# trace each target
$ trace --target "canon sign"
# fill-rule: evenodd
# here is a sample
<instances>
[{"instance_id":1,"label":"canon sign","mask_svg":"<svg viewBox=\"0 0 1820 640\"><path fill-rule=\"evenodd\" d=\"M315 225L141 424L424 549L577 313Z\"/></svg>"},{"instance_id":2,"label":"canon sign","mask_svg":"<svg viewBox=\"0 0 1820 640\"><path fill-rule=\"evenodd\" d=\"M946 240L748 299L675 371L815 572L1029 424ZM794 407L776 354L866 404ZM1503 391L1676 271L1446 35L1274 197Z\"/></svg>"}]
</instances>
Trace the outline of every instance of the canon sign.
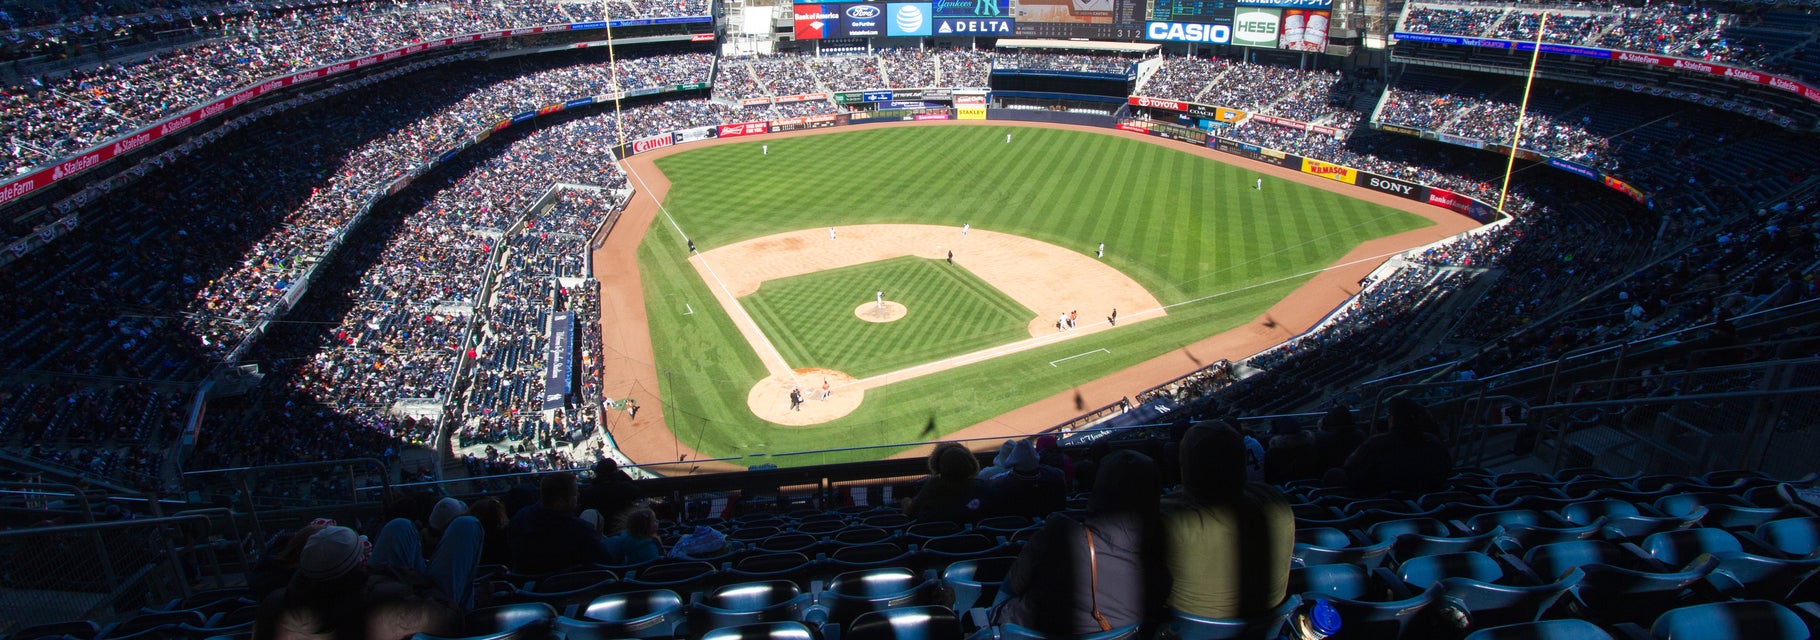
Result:
<instances>
[{"instance_id":1,"label":"canon sign","mask_svg":"<svg viewBox=\"0 0 1820 640\"><path fill-rule=\"evenodd\" d=\"M1217 24L1181 23L1173 22L1149 22L1146 27L1145 40L1223 44L1230 44L1232 33L1231 26Z\"/></svg>"}]
</instances>

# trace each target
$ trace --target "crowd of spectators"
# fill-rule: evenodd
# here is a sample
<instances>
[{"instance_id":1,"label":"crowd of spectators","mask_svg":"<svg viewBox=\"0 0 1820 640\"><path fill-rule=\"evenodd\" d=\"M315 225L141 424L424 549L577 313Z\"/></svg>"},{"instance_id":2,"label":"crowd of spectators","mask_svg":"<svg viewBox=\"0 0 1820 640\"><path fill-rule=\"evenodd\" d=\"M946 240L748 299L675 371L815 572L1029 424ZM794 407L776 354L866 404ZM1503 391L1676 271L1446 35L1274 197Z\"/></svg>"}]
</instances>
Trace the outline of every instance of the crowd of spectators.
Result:
<instances>
[{"instance_id":1,"label":"crowd of spectators","mask_svg":"<svg viewBox=\"0 0 1820 640\"><path fill-rule=\"evenodd\" d=\"M1504 9L1479 9L1421 6L1410 6L1401 28L1403 31L1419 33L1450 34L1472 36L1482 36L1504 13Z\"/></svg>"},{"instance_id":2,"label":"crowd of spectators","mask_svg":"<svg viewBox=\"0 0 1820 640\"><path fill-rule=\"evenodd\" d=\"M1543 41L1567 44L1587 44L1590 39L1601 33L1614 22L1615 16L1611 14L1570 15L1558 12L1549 12L1546 29L1543 35ZM1525 41L1533 41L1542 25L1542 14L1535 12L1514 12L1498 24L1491 37Z\"/></svg>"},{"instance_id":3,"label":"crowd of spectators","mask_svg":"<svg viewBox=\"0 0 1820 640\"><path fill-rule=\"evenodd\" d=\"M803 57L805 61L822 86L834 91L862 90L883 88L887 86L882 74L879 57L868 54L863 55Z\"/></svg>"},{"instance_id":4,"label":"crowd of spectators","mask_svg":"<svg viewBox=\"0 0 1820 640\"><path fill-rule=\"evenodd\" d=\"M943 60L950 57L950 50L900 49L885 49L878 52L878 56L882 63L889 87L917 88L947 86L938 82L937 77Z\"/></svg>"},{"instance_id":5,"label":"crowd of spectators","mask_svg":"<svg viewBox=\"0 0 1820 640\"><path fill-rule=\"evenodd\" d=\"M1136 88L1139 95L1203 103L1202 95L1211 83L1235 64L1240 64L1224 58L1169 57Z\"/></svg>"},{"instance_id":6,"label":"crowd of spectators","mask_svg":"<svg viewBox=\"0 0 1820 640\"><path fill-rule=\"evenodd\" d=\"M1137 60L1110 54L1068 54L1027 51L1021 49L995 53L992 60L993 68L1003 69L1100 73L1105 74L1125 74Z\"/></svg>"},{"instance_id":7,"label":"crowd of spectators","mask_svg":"<svg viewBox=\"0 0 1820 640\"><path fill-rule=\"evenodd\" d=\"M1385 123L1457 135L1495 144L1507 144L1516 129L1520 105L1496 96L1471 97L1463 95L1392 87L1378 116ZM1608 169L1616 169L1616 158L1609 152L1610 140L1588 129L1589 117L1576 120L1548 114L1533 108L1524 115L1521 147L1544 155Z\"/></svg>"},{"instance_id":8,"label":"crowd of spectators","mask_svg":"<svg viewBox=\"0 0 1820 640\"><path fill-rule=\"evenodd\" d=\"M757 79L757 84L770 95L775 96L799 95L822 92L822 86L810 70L807 61L815 59L810 57L781 55L761 57L749 60L750 67ZM727 97L756 97L743 95Z\"/></svg>"},{"instance_id":9,"label":"crowd of spectators","mask_svg":"<svg viewBox=\"0 0 1820 640\"><path fill-rule=\"evenodd\" d=\"M18 173L40 166L132 131L266 77L306 69L441 36L520 26L601 20L600 5L532 0L505 5L479 2L423 3L354 3L261 12L231 36L160 53L136 62L104 65L58 77L31 78L31 82L0 88L0 131L9 141L5 173ZM614 4L614 18L706 14L707 3L701 0L651 0Z\"/></svg>"},{"instance_id":10,"label":"crowd of spectators","mask_svg":"<svg viewBox=\"0 0 1820 640\"><path fill-rule=\"evenodd\" d=\"M1616 14L1616 24L1596 40L1598 46L1609 48L1661 54L1670 54L1698 41L1709 38L1720 26L1720 16L1707 7L1679 6L1671 4L1664 7L1624 7Z\"/></svg>"},{"instance_id":11,"label":"crowd of spectators","mask_svg":"<svg viewBox=\"0 0 1820 640\"><path fill-rule=\"evenodd\" d=\"M1284 88L1300 88L1312 73L1338 81L1338 73L1322 71L1310 72L1290 67L1237 61L1228 63L1227 68L1205 92L1205 103L1252 112L1272 113L1271 105L1294 93Z\"/></svg>"},{"instance_id":12,"label":"crowd of spectators","mask_svg":"<svg viewBox=\"0 0 1820 640\"><path fill-rule=\"evenodd\" d=\"M679 99L621 107L619 130L608 130L603 133L617 138L623 130L624 141L634 141L664 133L697 127L765 118L751 109L743 110L705 99Z\"/></svg>"},{"instance_id":13,"label":"crowd of spectators","mask_svg":"<svg viewBox=\"0 0 1820 640\"><path fill-rule=\"evenodd\" d=\"M969 88L984 88L989 86L989 78L992 67L992 56L988 52L976 50L964 49L960 50L943 50L938 57L940 68L938 73L940 84L945 86Z\"/></svg>"},{"instance_id":14,"label":"crowd of spectators","mask_svg":"<svg viewBox=\"0 0 1820 640\"><path fill-rule=\"evenodd\" d=\"M47 383L0 387L0 441L30 442L23 455L37 463L59 467L75 475L107 481L133 489L157 489L166 446L176 441L183 423L188 394L133 384L110 387L98 387L67 383Z\"/></svg>"}]
</instances>

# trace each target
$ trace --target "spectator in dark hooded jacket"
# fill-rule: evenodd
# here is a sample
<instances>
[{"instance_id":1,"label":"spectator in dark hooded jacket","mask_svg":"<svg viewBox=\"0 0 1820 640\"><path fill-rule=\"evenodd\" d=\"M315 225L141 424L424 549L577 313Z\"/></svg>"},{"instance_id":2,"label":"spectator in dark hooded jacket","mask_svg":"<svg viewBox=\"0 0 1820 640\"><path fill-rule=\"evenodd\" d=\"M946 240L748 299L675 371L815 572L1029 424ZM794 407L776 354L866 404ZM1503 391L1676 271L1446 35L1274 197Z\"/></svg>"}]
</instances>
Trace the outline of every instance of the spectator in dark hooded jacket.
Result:
<instances>
[{"instance_id":1,"label":"spectator in dark hooded jacket","mask_svg":"<svg viewBox=\"0 0 1820 640\"><path fill-rule=\"evenodd\" d=\"M979 470L977 457L963 445L951 442L939 445L928 457L929 477L924 480L915 496L905 503L906 514L921 521L972 522L980 517L980 482L976 476Z\"/></svg>"},{"instance_id":2,"label":"spectator in dark hooded jacket","mask_svg":"<svg viewBox=\"0 0 1820 640\"><path fill-rule=\"evenodd\" d=\"M1161 612L1162 601L1168 590L1158 511L1160 486L1157 465L1147 456L1128 450L1112 453L1100 462L1084 523L1062 513L1051 513L1035 537L1024 547L1003 585L1009 598L994 608L991 620L996 624L1013 623L1055 636L1078 636L1141 623ZM1103 627L1092 614L1097 611L1106 621Z\"/></svg>"},{"instance_id":3,"label":"spectator in dark hooded jacket","mask_svg":"<svg viewBox=\"0 0 1820 640\"><path fill-rule=\"evenodd\" d=\"M1029 440L1020 440L1015 445L1007 461L1012 470L986 482L983 489L983 500L987 511L993 515L1019 515L1036 518L1044 517L1066 507L1067 489L1061 470L1042 465L1033 445Z\"/></svg>"},{"instance_id":4,"label":"spectator in dark hooded jacket","mask_svg":"<svg viewBox=\"0 0 1820 640\"><path fill-rule=\"evenodd\" d=\"M1290 418L1280 417L1273 420L1271 426L1271 436L1265 457L1265 481L1274 484L1280 484L1291 481L1319 478L1326 468L1313 439Z\"/></svg>"},{"instance_id":5,"label":"spectator in dark hooded jacket","mask_svg":"<svg viewBox=\"0 0 1820 640\"><path fill-rule=\"evenodd\" d=\"M1320 454L1324 468L1335 469L1343 466L1354 450L1365 440L1366 436L1356 428L1351 411L1343 406L1336 406L1329 409L1319 422L1317 432L1314 436L1314 443Z\"/></svg>"},{"instance_id":6,"label":"spectator in dark hooded jacket","mask_svg":"<svg viewBox=\"0 0 1820 640\"><path fill-rule=\"evenodd\" d=\"M1426 491L1444 486L1452 471L1450 449L1437 437L1438 428L1431 414L1422 405L1404 396L1398 396L1388 403L1389 432L1376 435L1364 441L1347 460L1344 469L1347 484L1363 493L1374 494L1395 491Z\"/></svg>"}]
</instances>

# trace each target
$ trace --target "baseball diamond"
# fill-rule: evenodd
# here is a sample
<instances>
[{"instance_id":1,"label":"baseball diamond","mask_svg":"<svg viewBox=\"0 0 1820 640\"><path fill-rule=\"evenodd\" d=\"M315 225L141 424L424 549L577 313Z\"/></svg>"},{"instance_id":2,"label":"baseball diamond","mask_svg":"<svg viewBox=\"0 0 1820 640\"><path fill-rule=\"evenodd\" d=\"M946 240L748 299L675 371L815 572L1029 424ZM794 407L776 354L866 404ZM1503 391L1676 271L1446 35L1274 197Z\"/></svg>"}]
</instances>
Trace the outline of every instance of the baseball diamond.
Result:
<instances>
[{"instance_id":1,"label":"baseball diamond","mask_svg":"<svg viewBox=\"0 0 1820 640\"><path fill-rule=\"evenodd\" d=\"M1325 290L1308 302L1323 312L1357 289L1352 282L1390 254L1469 228L1471 220L1356 190L1331 191L1325 181L1267 167L1230 165L1200 153L1126 134L1055 127L1022 128L1014 145L1004 144L1007 126L868 127L831 134L770 136L768 154L736 141L710 141L633 157L629 162L645 183L626 220L649 215L663 222L643 234L636 249L639 289L615 294L646 300L654 368L647 384L660 388L661 411L646 411L615 435L634 460L640 447L666 452L686 446L700 457L909 442L967 434L997 417L1173 352L1175 375L1233 352L1205 358L1192 345L1264 317L1288 320L1279 303L1311 283ZM966 263L969 244L990 233L1027 238L1122 275L1156 301L1030 309L1029 338L957 356L946 350L907 348L901 343L849 342L840 362L796 362L817 334L813 321L790 321L760 287L743 281L714 252L795 228L802 243L858 242L866 225L906 224L950 229L946 246L918 237L899 253ZM782 428L754 414L747 397L756 384L812 365L854 376L865 397L858 407L822 422ZM803 457L803 463L874 458L903 450L886 448ZM846 318L880 285L854 283L860 289L825 316ZM775 338L749 340L740 327L749 313ZM632 233L616 234L601 251L625 257ZM1094 331L1071 335L1056 328L1059 313ZM1052 368L1048 362L1098 348L1108 352ZM1253 351L1289 335L1273 320L1267 337ZM736 309L716 297L734 297L759 291ZM632 386L638 366L629 362L624 380L606 385ZM866 374L892 368L884 364L915 365L880 377ZM1121 309L1116 329L1104 320L1113 308ZM687 242L693 241L702 254L690 260ZM1118 398L1101 396L1076 402L1111 402ZM684 303L698 313L680 316ZM1252 188L1262 174L1267 189Z\"/></svg>"}]
</instances>

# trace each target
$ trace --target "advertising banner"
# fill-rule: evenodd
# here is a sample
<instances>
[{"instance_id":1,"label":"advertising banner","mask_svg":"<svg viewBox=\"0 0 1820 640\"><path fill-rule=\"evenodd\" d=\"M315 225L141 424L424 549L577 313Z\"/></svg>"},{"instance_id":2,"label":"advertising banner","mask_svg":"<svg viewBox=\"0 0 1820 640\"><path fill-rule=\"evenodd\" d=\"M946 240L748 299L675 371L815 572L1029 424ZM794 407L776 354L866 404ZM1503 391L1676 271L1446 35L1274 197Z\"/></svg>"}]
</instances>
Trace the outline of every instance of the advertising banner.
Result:
<instances>
[{"instance_id":1,"label":"advertising banner","mask_svg":"<svg viewBox=\"0 0 1820 640\"><path fill-rule=\"evenodd\" d=\"M632 154L638 154L673 145L675 142L673 135L666 133L639 140L633 142L632 147Z\"/></svg>"},{"instance_id":2,"label":"advertising banner","mask_svg":"<svg viewBox=\"0 0 1820 640\"><path fill-rule=\"evenodd\" d=\"M1300 170L1305 173L1349 184L1357 184L1357 171L1351 168L1308 158L1303 158Z\"/></svg>"},{"instance_id":3,"label":"advertising banner","mask_svg":"<svg viewBox=\"0 0 1820 640\"><path fill-rule=\"evenodd\" d=\"M570 100L564 103L565 108L572 109L593 104L593 98L589 97Z\"/></svg>"},{"instance_id":4,"label":"advertising banner","mask_svg":"<svg viewBox=\"0 0 1820 640\"><path fill-rule=\"evenodd\" d=\"M697 141L715 137L715 127L707 126L681 130L675 132L676 144Z\"/></svg>"},{"instance_id":5,"label":"advertising banner","mask_svg":"<svg viewBox=\"0 0 1820 640\"><path fill-rule=\"evenodd\" d=\"M1386 124L1378 124L1377 127L1381 130L1412 136L1420 137L1423 134L1421 130L1398 125Z\"/></svg>"},{"instance_id":6,"label":"advertising banner","mask_svg":"<svg viewBox=\"0 0 1820 640\"><path fill-rule=\"evenodd\" d=\"M930 7L934 20L934 35L995 36L1008 36L1014 33L1013 11L1010 0L935 0Z\"/></svg>"},{"instance_id":7,"label":"advertising banner","mask_svg":"<svg viewBox=\"0 0 1820 640\"><path fill-rule=\"evenodd\" d=\"M1119 122L1116 129L1149 135L1150 131L1149 128L1132 123L1126 122Z\"/></svg>"},{"instance_id":8,"label":"advertising banner","mask_svg":"<svg viewBox=\"0 0 1820 640\"><path fill-rule=\"evenodd\" d=\"M768 133L768 123L761 121L752 122L729 124L723 124L718 127L717 136L721 138L727 138Z\"/></svg>"},{"instance_id":9,"label":"advertising banner","mask_svg":"<svg viewBox=\"0 0 1820 640\"><path fill-rule=\"evenodd\" d=\"M1358 174L1362 178L1357 184L1371 189L1409 199L1421 201L1426 198L1425 188L1420 185L1399 179L1363 172Z\"/></svg>"},{"instance_id":10,"label":"advertising banner","mask_svg":"<svg viewBox=\"0 0 1820 640\"><path fill-rule=\"evenodd\" d=\"M1299 170L1302 162L1301 157L1271 149L1266 149L1250 144L1223 138L1212 138L1209 144L1215 150L1282 167Z\"/></svg>"},{"instance_id":11,"label":"advertising banner","mask_svg":"<svg viewBox=\"0 0 1820 640\"><path fill-rule=\"evenodd\" d=\"M1478 149L1484 149L1485 145L1482 141L1472 138L1465 137L1435 132L1427 132L1433 135L1432 139L1445 143Z\"/></svg>"},{"instance_id":12,"label":"advertising banner","mask_svg":"<svg viewBox=\"0 0 1820 640\"><path fill-rule=\"evenodd\" d=\"M538 116L547 115L559 112L565 109L565 104L560 103L540 107L536 112Z\"/></svg>"},{"instance_id":13,"label":"advertising banner","mask_svg":"<svg viewBox=\"0 0 1820 640\"><path fill-rule=\"evenodd\" d=\"M1131 96L1127 99L1130 105L1148 108L1157 108L1183 112L1187 111L1187 103L1173 100L1136 96Z\"/></svg>"},{"instance_id":14,"label":"advertising banner","mask_svg":"<svg viewBox=\"0 0 1820 640\"><path fill-rule=\"evenodd\" d=\"M987 120L987 109L983 106L960 106L956 108L956 115L958 120Z\"/></svg>"},{"instance_id":15,"label":"advertising banner","mask_svg":"<svg viewBox=\"0 0 1820 640\"><path fill-rule=\"evenodd\" d=\"M763 105L767 105L771 103L771 98L749 98L740 100L741 105L747 107Z\"/></svg>"},{"instance_id":16,"label":"advertising banner","mask_svg":"<svg viewBox=\"0 0 1820 640\"><path fill-rule=\"evenodd\" d=\"M515 123L526 121L531 119L538 114L534 111L528 111L516 115L511 118L511 121Z\"/></svg>"},{"instance_id":17,"label":"advertising banner","mask_svg":"<svg viewBox=\"0 0 1820 640\"><path fill-rule=\"evenodd\" d=\"M568 398L571 393L571 382L574 377L573 359L574 349L573 335L574 327L574 314L571 310L552 314L550 326L548 349L544 370L543 410L561 409L569 404Z\"/></svg>"},{"instance_id":18,"label":"advertising banner","mask_svg":"<svg viewBox=\"0 0 1820 640\"><path fill-rule=\"evenodd\" d=\"M1590 180L1600 180L1600 174L1594 169L1575 163L1551 157L1544 161L1548 165L1580 176Z\"/></svg>"},{"instance_id":19,"label":"advertising banner","mask_svg":"<svg viewBox=\"0 0 1820 640\"><path fill-rule=\"evenodd\" d=\"M1330 12L1322 10L1285 9L1282 14L1281 31L1278 38L1278 49L1319 53L1324 51L1328 40L1328 31L1331 18Z\"/></svg>"},{"instance_id":20,"label":"advertising banner","mask_svg":"<svg viewBox=\"0 0 1820 640\"><path fill-rule=\"evenodd\" d=\"M1274 48L1278 46L1282 16L1282 10L1245 7L1235 10L1232 31L1232 44L1242 46L1269 48Z\"/></svg>"},{"instance_id":21,"label":"advertising banner","mask_svg":"<svg viewBox=\"0 0 1820 640\"><path fill-rule=\"evenodd\" d=\"M1009 36L1015 33L1015 21L1008 18L975 18L969 19L935 18L934 35L969 36Z\"/></svg>"},{"instance_id":22,"label":"advertising banner","mask_svg":"<svg viewBox=\"0 0 1820 640\"><path fill-rule=\"evenodd\" d=\"M1644 194L1627 183L1617 178L1608 175L1603 177L1602 182L1607 186L1622 193L1640 203L1648 204L1647 198Z\"/></svg>"},{"instance_id":23,"label":"advertising banner","mask_svg":"<svg viewBox=\"0 0 1820 640\"><path fill-rule=\"evenodd\" d=\"M815 40L842 36L840 6L827 4L793 4L794 36L795 40Z\"/></svg>"},{"instance_id":24,"label":"advertising banner","mask_svg":"<svg viewBox=\"0 0 1820 640\"><path fill-rule=\"evenodd\" d=\"M1427 200L1428 204L1464 214L1469 212L1474 201L1469 197L1443 189L1430 187Z\"/></svg>"},{"instance_id":25,"label":"advertising banner","mask_svg":"<svg viewBox=\"0 0 1820 640\"><path fill-rule=\"evenodd\" d=\"M884 9L877 4L852 4L841 7L839 20L842 24L841 34L848 37L870 37L883 35Z\"/></svg>"},{"instance_id":26,"label":"advertising banner","mask_svg":"<svg viewBox=\"0 0 1820 640\"><path fill-rule=\"evenodd\" d=\"M983 106L988 104L988 99L987 94L982 92L970 93L965 93L956 91L953 96L953 102L957 105L976 105Z\"/></svg>"},{"instance_id":27,"label":"advertising banner","mask_svg":"<svg viewBox=\"0 0 1820 640\"><path fill-rule=\"evenodd\" d=\"M931 120L948 120L952 119L952 115L948 113L945 112L941 113L926 113L918 114L913 118L918 121Z\"/></svg>"},{"instance_id":28,"label":"advertising banner","mask_svg":"<svg viewBox=\"0 0 1820 640\"><path fill-rule=\"evenodd\" d=\"M886 4L887 36L932 36L932 12L930 3L899 3L894 2Z\"/></svg>"},{"instance_id":29,"label":"advertising banner","mask_svg":"<svg viewBox=\"0 0 1820 640\"><path fill-rule=\"evenodd\" d=\"M779 104L810 101L824 101L828 99L828 94L823 93L807 94L784 96L775 97L775 102Z\"/></svg>"},{"instance_id":30,"label":"advertising banner","mask_svg":"<svg viewBox=\"0 0 1820 640\"><path fill-rule=\"evenodd\" d=\"M690 41L693 42L713 42L716 36L712 33L699 33L697 34L691 34Z\"/></svg>"},{"instance_id":31,"label":"advertising banner","mask_svg":"<svg viewBox=\"0 0 1820 640\"><path fill-rule=\"evenodd\" d=\"M1183 42L1214 44L1228 44L1233 42L1233 27L1225 24L1210 24L1161 21L1146 22L1143 39L1152 41Z\"/></svg>"}]
</instances>

